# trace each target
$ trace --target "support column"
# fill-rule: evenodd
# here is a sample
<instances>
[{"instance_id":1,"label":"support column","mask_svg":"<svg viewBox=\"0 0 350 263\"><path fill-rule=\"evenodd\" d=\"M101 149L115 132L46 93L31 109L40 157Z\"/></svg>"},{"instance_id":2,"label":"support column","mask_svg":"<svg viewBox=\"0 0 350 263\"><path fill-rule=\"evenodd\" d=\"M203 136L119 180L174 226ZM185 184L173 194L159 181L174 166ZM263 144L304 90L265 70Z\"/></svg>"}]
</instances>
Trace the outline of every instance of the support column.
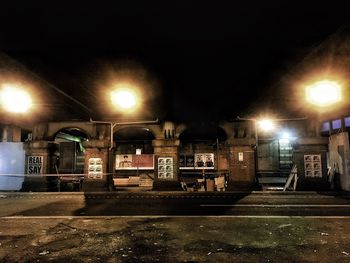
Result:
<instances>
[{"instance_id":1,"label":"support column","mask_svg":"<svg viewBox=\"0 0 350 263\"><path fill-rule=\"evenodd\" d=\"M339 190L350 191L350 153L349 140L349 136L348 132L340 132L342 133L332 134L329 139L329 164L335 172L335 176L333 178L333 182L330 182L332 189Z\"/></svg>"},{"instance_id":2,"label":"support column","mask_svg":"<svg viewBox=\"0 0 350 263\"><path fill-rule=\"evenodd\" d=\"M2 132L0 141L5 142L21 142L21 128L11 125L6 125L5 127L4 125Z\"/></svg>"},{"instance_id":3,"label":"support column","mask_svg":"<svg viewBox=\"0 0 350 263\"><path fill-rule=\"evenodd\" d=\"M54 173L54 169L55 161L52 157L54 153L58 146L55 142L39 140L25 143L24 146L26 154L25 172L29 176L25 178L21 191L43 191L56 190L54 189L50 189L50 182L55 178L47 175Z\"/></svg>"},{"instance_id":4,"label":"support column","mask_svg":"<svg viewBox=\"0 0 350 263\"><path fill-rule=\"evenodd\" d=\"M155 172L153 188L155 190L182 190L179 181L179 149L180 141L177 139L155 139L152 143L154 150L155 162L154 166ZM173 161L171 165L172 169L168 175L172 174L172 177L167 177L167 170L161 171L162 168L166 169L167 165L160 164L160 161L165 161L168 159Z\"/></svg>"},{"instance_id":5,"label":"support column","mask_svg":"<svg viewBox=\"0 0 350 263\"><path fill-rule=\"evenodd\" d=\"M109 140L98 140L94 139L82 142L85 149L85 155L84 176L83 191L106 191L109 189L110 175L107 173L109 165L109 148L110 144Z\"/></svg>"},{"instance_id":6,"label":"support column","mask_svg":"<svg viewBox=\"0 0 350 263\"><path fill-rule=\"evenodd\" d=\"M328 138L320 137L313 137L311 138L300 138L293 146L293 156L294 162L297 166L298 176L297 190L324 190L328 189L327 174L327 158L328 142ZM315 158L320 160L312 160Z\"/></svg>"},{"instance_id":7,"label":"support column","mask_svg":"<svg viewBox=\"0 0 350 263\"><path fill-rule=\"evenodd\" d=\"M256 174L255 149L254 151L255 139L253 138L230 139L229 143L229 157L230 175L228 179L228 190L252 190L256 188Z\"/></svg>"}]
</instances>

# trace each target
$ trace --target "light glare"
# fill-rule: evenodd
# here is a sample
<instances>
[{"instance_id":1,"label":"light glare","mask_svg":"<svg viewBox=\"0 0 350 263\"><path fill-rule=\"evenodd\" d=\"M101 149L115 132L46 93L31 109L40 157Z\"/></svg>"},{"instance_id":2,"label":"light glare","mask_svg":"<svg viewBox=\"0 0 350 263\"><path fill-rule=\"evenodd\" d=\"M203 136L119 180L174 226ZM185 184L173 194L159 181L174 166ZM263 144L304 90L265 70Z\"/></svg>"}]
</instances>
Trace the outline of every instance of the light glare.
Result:
<instances>
[{"instance_id":1,"label":"light glare","mask_svg":"<svg viewBox=\"0 0 350 263\"><path fill-rule=\"evenodd\" d=\"M306 88L306 99L312 104L323 107L332 105L333 104L337 102L341 101L341 89L340 85L335 82L326 80L325 81L321 81L314 83L316 84L311 85Z\"/></svg>"},{"instance_id":2,"label":"light glare","mask_svg":"<svg viewBox=\"0 0 350 263\"><path fill-rule=\"evenodd\" d=\"M127 90L116 90L118 91L113 91L111 94L112 103L115 105L119 106L124 109L130 109L136 105L136 98L134 94L131 91Z\"/></svg>"},{"instance_id":3,"label":"light glare","mask_svg":"<svg viewBox=\"0 0 350 263\"><path fill-rule=\"evenodd\" d=\"M268 119L264 119L259 121L258 122L259 125L261 130L266 131L271 131L275 129L275 125L273 121Z\"/></svg>"},{"instance_id":4,"label":"light glare","mask_svg":"<svg viewBox=\"0 0 350 263\"><path fill-rule=\"evenodd\" d=\"M285 144L289 144L291 139L291 134L289 132L285 131L281 134L279 141L280 143Z\"/></svg>"},{"instance_id":5,"label":"light glare","mask_svg":"<svg viewBox=\"0 0 350 263\"><path fill-rule=\"evenodd\" d=\"M5 110L9 112L18 113L24 113L28 111L31 108L32 104L32 100L30 96L27 92L17 88L7 86L2 89L0 93L0 103Z\"/></svg>"},{"instance_id":6,"label":"light glare","mask_svg":"<svg viewBox=\"0 0 350 263\"><path fill-rule=\"evenodd\" d=\"M290 139L291 137L289 133L287 132L283 132L282 137L280 138L285 139Z\"/></svg>"}]
</instances>

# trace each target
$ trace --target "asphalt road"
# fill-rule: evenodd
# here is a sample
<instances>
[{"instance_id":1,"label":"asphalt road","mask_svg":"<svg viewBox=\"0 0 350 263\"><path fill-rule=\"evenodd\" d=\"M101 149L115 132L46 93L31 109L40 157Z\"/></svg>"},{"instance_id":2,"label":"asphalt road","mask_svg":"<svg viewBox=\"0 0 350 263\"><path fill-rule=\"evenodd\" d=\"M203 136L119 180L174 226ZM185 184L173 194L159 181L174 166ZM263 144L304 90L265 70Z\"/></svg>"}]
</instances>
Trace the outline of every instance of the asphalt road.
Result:
<instances>
[{"instance_id":1,"label":"asphalt road","mask_svg":"<svg viewBox=\"0 0 350 263\"><path fill-rule=\"evenodd\" d=\"M80 192L70 193L14 193L2 192L0 196L0 217L45 216L75 216L79 217L100 216L168 216L185 215L192 216L199 215L228 216L232 215L241 216L350 216L350 195L335 193L295 192L232 192L199 193L175 192L135 192L131 193L125 192L87 193Z\"/></svg>"}]
</instances>

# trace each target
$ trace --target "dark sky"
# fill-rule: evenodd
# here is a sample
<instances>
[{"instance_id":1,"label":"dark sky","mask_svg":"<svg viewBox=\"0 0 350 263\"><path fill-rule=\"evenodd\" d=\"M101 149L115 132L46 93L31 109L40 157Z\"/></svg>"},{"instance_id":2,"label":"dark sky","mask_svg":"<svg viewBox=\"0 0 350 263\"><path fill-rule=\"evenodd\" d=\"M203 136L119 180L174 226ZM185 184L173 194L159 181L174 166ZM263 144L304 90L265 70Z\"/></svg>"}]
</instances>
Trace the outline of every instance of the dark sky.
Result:
<instances>
[{"instance_id":1,"label":"dark sky","mask_svg":"<svg viewBox=\"0 0 350 263\"><path fill-rule=\"evenodd\" d=\"M60 1L48 1L41 3L34 1L13 2L1 5L0 14L0 49L79 101L85 104L90 104L96 118L119 117L106 112L98 90L115 76L119 79L128 76L137 80L144 92L143 118L157 117L181 121L208 120L216 120L242 116L254 115L254 112L274 109L273 95L275 84L285 74L301 61L303 57L341 28L349 25L350 18L346 2L329 1L193 1L71 1L67 3Z\"/></svg>"}]
</instances>

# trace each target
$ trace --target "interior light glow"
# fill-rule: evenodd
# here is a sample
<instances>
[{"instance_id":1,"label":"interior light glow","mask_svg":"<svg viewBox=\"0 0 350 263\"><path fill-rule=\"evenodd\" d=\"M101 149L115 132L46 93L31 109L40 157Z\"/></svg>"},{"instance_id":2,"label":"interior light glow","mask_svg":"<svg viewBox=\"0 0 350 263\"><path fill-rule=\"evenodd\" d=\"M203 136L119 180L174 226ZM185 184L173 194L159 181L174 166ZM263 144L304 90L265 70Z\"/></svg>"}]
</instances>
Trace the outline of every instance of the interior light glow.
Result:
<instances>
[{"instance_id":1,"label":"interior light glow","mask_svg":"<svg viewBox=\"0 0 350 263\"><path fill-rule=\"evenodd\" d=\"M291 139L291 134L288 132L284 131L281 135L279 140L280 144L289 144Z\"/></svg>"},{"instance_id":2,"label":"interior light glow","mask_svg":"<svg viewBox=\"0 0 350 263\"><path fill-rule=\"evenodd\" d=\"M30 94L25 91L18 88L13 87L9 85L5 85L0 92L0 103L5 110L9 112L18 113L24 113L28 111L32 106L32 100Z\"/></svg>"},{"instance_id":3,"label":"interior light glow","mask_svg":"<svg viewBox=\"0 0 350 263\"><path fill-rule=\"evenodd\" d=\"M280 138L285 139L290 139L291 137L289 133L287 132L283 132L282 137Z\"/></svg>"},{"instance_id":4,"label":"interior light glow","mask_svg":"<svg viewBox=\"0 0 350 263\"><path fill-rule=\"evenodd\" d=\"M329 106L337 102L341 101L341 88L340 86L337 82L327 80L321 81L320 81L313 84L307 87L306 88L306 100L312 104L322 107Z\"/></svg>"}]
</instances>

